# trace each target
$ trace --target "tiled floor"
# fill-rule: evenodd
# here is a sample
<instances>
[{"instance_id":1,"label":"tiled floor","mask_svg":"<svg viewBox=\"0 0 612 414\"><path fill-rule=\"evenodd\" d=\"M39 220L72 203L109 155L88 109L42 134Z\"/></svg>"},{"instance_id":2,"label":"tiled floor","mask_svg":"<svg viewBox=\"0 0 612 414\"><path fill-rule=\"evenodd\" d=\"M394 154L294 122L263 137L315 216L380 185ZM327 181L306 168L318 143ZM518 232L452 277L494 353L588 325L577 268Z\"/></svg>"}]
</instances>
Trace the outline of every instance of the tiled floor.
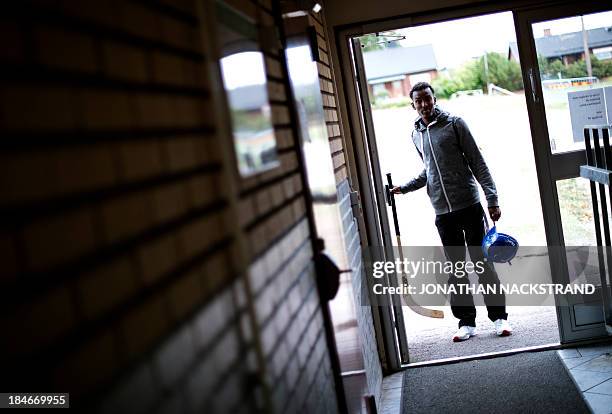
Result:
<instances>
[{"instance_id":1,"label":"tiled floor","mask_svg":"<svg viewBox=\"0 0 612 414\"><path fill-rule=\"evenodd\" d=\"M382 405L381 409L379 410L381 414L399 414L400 412L401 396L403 380L403 371L386 377L383 380Z\"/></svg>"},{"instance_id":2,"label":"tiled floor","mask_svg":"<svg viewBox=\"0 0 612 414\"><path fill-rule=\"evenodd\" d=\"M606 344L560 350L558 352L575 382L580 389L594 414L608 414L612 413L612 344Z\"/></svg>"},{"instance_id":3,"label":"tiled floor","mask_svg":"<svg viewBox=\"0 0 612 414\"><path fill-rule=\"evenodd\" d=\"M559 350L559 354L576 384L580 389L593 414L612 414L612 343L607 344L588 346ZM399 414L402 388L403 372L384 377L383 384L382 406L379 411L383 414Z\"/></svg>"}]
</instances>

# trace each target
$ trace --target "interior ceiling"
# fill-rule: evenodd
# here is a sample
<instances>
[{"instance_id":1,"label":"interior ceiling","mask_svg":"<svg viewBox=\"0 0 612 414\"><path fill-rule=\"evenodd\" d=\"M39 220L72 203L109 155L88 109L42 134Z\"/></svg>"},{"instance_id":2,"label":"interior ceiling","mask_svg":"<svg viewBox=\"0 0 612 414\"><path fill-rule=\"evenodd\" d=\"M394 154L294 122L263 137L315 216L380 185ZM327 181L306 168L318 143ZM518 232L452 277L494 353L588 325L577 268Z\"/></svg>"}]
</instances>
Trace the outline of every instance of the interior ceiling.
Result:
<instances>
[{"instance_id":1,"label":"interior ceiling","mask_svg":"<svg viewBox=\"0 0 612 414\"><path fill-rule=\"evenodd\" d=\"M410 0L327 0L323 8L327 22L330 27L342 25L359 23L417 13L459 6L471 5L472 4L495 3L495 0L484 1L480 0L430 0L426 2Z\"/></svg>"}]
</instances>

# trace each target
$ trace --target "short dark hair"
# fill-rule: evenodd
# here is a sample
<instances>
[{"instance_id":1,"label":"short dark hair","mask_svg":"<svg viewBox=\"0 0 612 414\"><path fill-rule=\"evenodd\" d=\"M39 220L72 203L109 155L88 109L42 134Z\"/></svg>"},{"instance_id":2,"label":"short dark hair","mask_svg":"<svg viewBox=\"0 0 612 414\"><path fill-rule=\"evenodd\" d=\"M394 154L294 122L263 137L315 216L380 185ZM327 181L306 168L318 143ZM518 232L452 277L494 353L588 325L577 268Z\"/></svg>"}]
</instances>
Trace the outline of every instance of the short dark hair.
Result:
<instances>
[{"instance_id":1,"label":"short dark hair","mask_svg":"<svg viewBox=\"0 0 612 414\"><path fill-rule=\"evenodd\" d=\"M414 85L410 91L409 95L412 100L412 98L413 92L425 90L429 88L435 97L435 93L434 89L429 83L425 82L419 82Z\"/></svg>"}]
</instances>

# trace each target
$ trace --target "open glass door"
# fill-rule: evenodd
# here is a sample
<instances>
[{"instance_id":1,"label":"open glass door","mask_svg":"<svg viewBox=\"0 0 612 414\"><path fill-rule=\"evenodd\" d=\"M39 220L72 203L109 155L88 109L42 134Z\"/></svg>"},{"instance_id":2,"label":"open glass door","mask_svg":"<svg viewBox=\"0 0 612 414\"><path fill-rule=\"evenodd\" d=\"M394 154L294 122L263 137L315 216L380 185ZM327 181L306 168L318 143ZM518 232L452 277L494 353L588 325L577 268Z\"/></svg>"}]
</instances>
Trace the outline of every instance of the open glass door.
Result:
<instances>
[{"instance_id":1,"label":"open glass door","mask_svg":"<svg viewBox=\"0 0 612 414\"><path fill-rule=\"evenodd\" d=\"M361 123L365 133L366 141L364 146L369 159L370 175L373 184L374 192L373 197L379 220L377 221L378 229L381 238L375 242L378 246L372 245L371 254L381 256L371 259L381 261L395 261L395 252L392 239L387 211L387 199L385 193L385 182L382 175L378 156L378 152L374 130L366 76L361 44L359 38L353 38L351 42L357 91L362 116ZM392 321L392 338L387 338L387 343L396 343L398 352L396 361L389 361L391 369L397 369L400 365L409 363L408 343L405 328L401 301L397 295L391 295L389 305L386 310L390 311L387 322ZM391 277L386 282L391 286L397 286L398 282L396 278ZM391 333L388 328L387 334Z\"/></svg>"},{"instance_id":2,"label":"open glass door","mask_svg":"<svg viewBox=\"0 0 612 414\"><path fill-rule=\"evenodd\" d=\"M580 178L580 166L586 164L585 139L573 134L567 93L612 84L612 77L599 69L612 61L612 49L602 44L601 39L609 39L608 46L612 43L612 13L608 7L576 3L569 5L515 11L515 22L518 38L518 45L510 45L509 58L520 60L523 75L544 217L547 245L552 246L596 246L588 180ZM601 303L584 303L576 297L565 296L556 298L561 342L569 342L606 336L602 307ZM550 255L550 263L554 283L568 283L572 274L563 250ZM588 258L595 262L595 273L597 258Z\"/></svg>"}]
</instances>

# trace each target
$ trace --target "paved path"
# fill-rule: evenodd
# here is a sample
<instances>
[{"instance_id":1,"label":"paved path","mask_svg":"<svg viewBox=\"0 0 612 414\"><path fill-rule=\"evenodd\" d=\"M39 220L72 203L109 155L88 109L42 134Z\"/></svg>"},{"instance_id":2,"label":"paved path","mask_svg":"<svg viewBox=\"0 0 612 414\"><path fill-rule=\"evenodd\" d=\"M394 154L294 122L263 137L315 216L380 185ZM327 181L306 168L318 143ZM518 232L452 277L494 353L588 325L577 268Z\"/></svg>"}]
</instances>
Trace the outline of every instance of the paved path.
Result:
<instances>
[{"instance_id":1,"label":"paved path","mask_svg":"<svg viewBox=\"0 0 612 414\"><path fill-rule=\"evenodd\" d=\"M409 347L410 362L419 362L445 358L465 356L489 352L503 351L517 348L555 343L559 342L555 307L550 306L532 307L522 306L508 307L509 320L515 332L510 337L497 337L494 332L494 324L486 317L486 308L478 306L477 321L477 336L471 338L467 341L456 343L452 342L452 336L457 328L457 320L453 317L449 307L434 307L445 311L445 319L435 319L423 317L405 308L404 315L406 323Z\"/></svg>"}]
</instances>

